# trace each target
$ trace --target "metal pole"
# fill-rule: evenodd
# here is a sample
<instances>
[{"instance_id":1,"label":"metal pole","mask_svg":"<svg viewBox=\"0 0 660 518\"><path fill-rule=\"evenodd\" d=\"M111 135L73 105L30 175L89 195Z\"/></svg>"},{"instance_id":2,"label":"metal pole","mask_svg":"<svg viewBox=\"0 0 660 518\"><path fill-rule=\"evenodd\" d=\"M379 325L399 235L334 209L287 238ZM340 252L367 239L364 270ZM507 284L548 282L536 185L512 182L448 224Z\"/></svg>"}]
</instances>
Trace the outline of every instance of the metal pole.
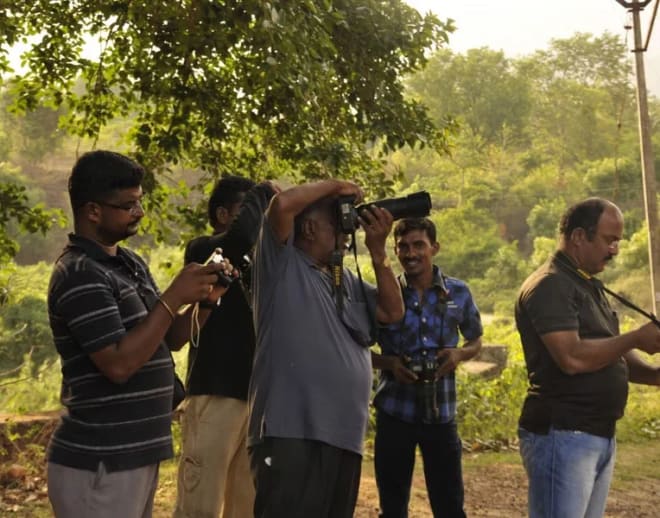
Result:
<instances>
[{"instance_id":1,"label":"metal pole","mask_svg":"<svg viewBox=\"0 0 660 518\"><path fill-rule=\"evenodd\" d=\"M654 161L651 140L650 124L648 112L648 102L644 63L642 39L640 21L640 12L649 2L642 2L634 1L626 3L631 7L633 21L635 65L636 63L637 97L641 161L645 210L648 227L648 244L651 290L653 306L653 313L657 315L657 310L660 305L660 295L657 291L660 287L660 271L658 264L660 237L658 233L658 220Z\"/></svg>"}]
</instances>

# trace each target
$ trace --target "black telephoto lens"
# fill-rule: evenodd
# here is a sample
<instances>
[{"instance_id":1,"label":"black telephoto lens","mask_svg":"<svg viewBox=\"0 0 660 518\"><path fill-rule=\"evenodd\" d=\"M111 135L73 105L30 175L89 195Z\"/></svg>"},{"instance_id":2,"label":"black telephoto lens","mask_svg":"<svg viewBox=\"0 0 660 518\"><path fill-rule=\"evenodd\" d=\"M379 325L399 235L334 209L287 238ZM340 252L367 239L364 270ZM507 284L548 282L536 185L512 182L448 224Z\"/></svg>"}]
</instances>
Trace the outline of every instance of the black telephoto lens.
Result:
<instances>
[{"instance_id":1,"label":"black telephoto lens","mask_svg":"<svg viewBox=\"0 0 660 518\"><path fill-rule=\"evenodd\" d=\"M430 213L431 207L431 199L429 193L425 191L420 191L404 197L379 200L362 205L357 208L357 212L360 213L360 211L373 205L383 208L389 211L395 220L405 218L425 217Z\"/></svg>"}]
</instances>

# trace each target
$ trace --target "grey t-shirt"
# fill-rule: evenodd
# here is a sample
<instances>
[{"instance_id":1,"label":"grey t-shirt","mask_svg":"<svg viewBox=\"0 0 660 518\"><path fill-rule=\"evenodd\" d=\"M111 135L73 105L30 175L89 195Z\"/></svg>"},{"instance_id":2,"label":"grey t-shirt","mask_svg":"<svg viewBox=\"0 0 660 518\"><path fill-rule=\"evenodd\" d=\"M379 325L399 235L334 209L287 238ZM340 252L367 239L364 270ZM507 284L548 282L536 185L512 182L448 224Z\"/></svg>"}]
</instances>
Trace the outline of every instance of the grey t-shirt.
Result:
<instances>
[{"instance_id":1,"label":"grey t-shirt","mask_svg":"<svg viewBox=\"0 0 660 518\"><path fill-rule=\"evenodd\" d=\"M250 410L248 446L256 445L265 437L291 438L315 440L361 454L366 427L372 379L372 369L369 349L358 344L343 322L364 336L369 336L370 321L358 279L344 268L344 319L339 318L332 289L330 275L319 270L312 259L293 245L293 235L284 243L279 243L267 219L262 228L256 249L253 274L253 302L257 342L249 395ZM367 296L373 312L377 290L366 284Z\"/></svg>"}]
</instances>

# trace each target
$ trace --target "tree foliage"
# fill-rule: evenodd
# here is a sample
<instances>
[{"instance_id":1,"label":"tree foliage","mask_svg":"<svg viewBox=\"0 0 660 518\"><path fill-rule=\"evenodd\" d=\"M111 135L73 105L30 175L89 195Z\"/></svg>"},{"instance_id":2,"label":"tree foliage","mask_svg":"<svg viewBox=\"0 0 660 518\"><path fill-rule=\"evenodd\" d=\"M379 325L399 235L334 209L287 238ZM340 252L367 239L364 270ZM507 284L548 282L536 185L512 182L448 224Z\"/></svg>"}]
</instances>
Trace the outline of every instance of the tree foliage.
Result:
<instances>
[{"instance_id":1,"label":"tree foliage","mask_svg":"<svg viewBox=\"0 0 660 518\"><path fill-rule=\"evenodd\" d=\"M597 36L579 33L569 38L552 41L548 48L520 58L506 58L502 53L484 48L457 54L443 48L430 57L427 67L409 79L410 94L426 105L436 123L451 115L459 123L459 131L451 137L450 154L433 156L405 150L396 153L395 162L406 169L406 177L420 187L428 188L440 215L435 216L442 250L437 260L448 274L467 279L476 291L476 301L486 309L509 308L521 279L549 257L555 247L559 220L568 205L588 196L602 196L620 205L625 213L625 237L634 236L624 245L629 248L606 272L605 280L616 285L626 278L636 284L646 274L640 266L649 260L639 235L643 205L635 102L630 53L621 39L607 33ZM657 99L650 98L651 121L656 121L660 106ZM653 126L654 142L660 142L657 124ZM636 293L642 305L648 296Z\"/></svg>"},{"instance_id":2,"label":"tree foliage","mask_svg":"<svg viewBox=\"0 0 660 518\"><path fill-rule=\"evenodd\" d=\"M552 41L549 49L536 52L519 63L519 69L527 75L532 82L535 93L530 125L535 146L554 156L561 168L571 167L583 159L593 160L615 155L622 144L622 131L636 128L635 119L634 90L631 80L632 69L627 50L620 38L608 33L598 36L579 33L570 38Z\"/></svg>"},{"instance_id":3,"label":"tree foliage","mask_svg":"<svg viewBox=\"0 0 660 518\"><path fill-rule=\"evenodd\" d=\"M16 177L14 171L4 163L0 162L0 264L5 263L18 252L18 243L16 239L18 233L23 232L45 234L52 226L63 222L63 215L61 211L47 209L43 203L37 203L28 196L27 186Z\"/></svg>"},{"instance_id":4,"label":"tree foliage","mask_svg":"<svg viewBox=\"0 0 660 518\"><path fill-rule=\"evenodd\" d=\"M430 113L436 123L441 124L449 115L454 116L473 137L479 137L480 145L497 144L504 145L512 133L520 137L524 134L524 130L530 110L530 83L516 68L514 62L504 56L503 52L485 48L469 49L465 54L455 54L446 49L436 52L425 69L414 76L409 82L411 92L429 106Z\"/></svg>"},{"instance_id":5,"label":"tree foliage","mask_svg":"<svg viewBox=\"0 0 660 518\"><path fill-rule=\"evenodd\" d=\"M154 170L183 160L201 169L224 172L230 166L249 171L273 154L303 168L324 164L332 173L345 172L352 160L365 156L367 141L385 151L419 143L443 147L445 135L432 124L422 104L404 99L401 76L424 65L427 51L445 42L452 26L432 15L422 16L402 1L380 2L374 0L228 1L77 0L67 1L39 0L7 7L5 25L13 28L12 37L31 35L36 41L23 57L30 70L15 83L20 107L31 110L41 103L68 107L68 128L78 135L95 137L114 116L134 116L130 137L139 160ZM99 60L82 57L86 35L93 37L100 46ZM238 145L251 149L237 165L233 149ZM82 80L83 90L76 89L76 80Z\"/></svg>"},{"instance_id":6,"label":"tree foliage","mask_svg":"<svg viewBox=\"0 0 660 518\"><path fill-rule=\"evenodd\" d=\"M171 167L178 164L200 172L191 188L202 192L216 177L230 173L258 178L279 176L285 171L292 180L334 176L355 178L375 196L387 193L399 172L385 169L382 154L405 146L429 146L443 151L450 126L434 125L422 104L404 96L403 75L425 66L428 52L446 43L453 25L430 14L423 16L403 1L351 0L302 0L297 2L250 0L38 0L0 3L0 72L9 72L6 51L20 41L29 47L21 57L28 71L6 82L17 114L28 114L37 110L57 110L62 126L73 135L94 141L110 123L120 117L131 122L126 135L132 155L149 170L144 187L157 210L148 229L157 239L166 237L169 228L199 226L199 206L182 206L176 202L189 199L190 188L170 178ZM98 46L98 57L90 58L84 51L90 42Z\"/></svg>"}]
</instances>

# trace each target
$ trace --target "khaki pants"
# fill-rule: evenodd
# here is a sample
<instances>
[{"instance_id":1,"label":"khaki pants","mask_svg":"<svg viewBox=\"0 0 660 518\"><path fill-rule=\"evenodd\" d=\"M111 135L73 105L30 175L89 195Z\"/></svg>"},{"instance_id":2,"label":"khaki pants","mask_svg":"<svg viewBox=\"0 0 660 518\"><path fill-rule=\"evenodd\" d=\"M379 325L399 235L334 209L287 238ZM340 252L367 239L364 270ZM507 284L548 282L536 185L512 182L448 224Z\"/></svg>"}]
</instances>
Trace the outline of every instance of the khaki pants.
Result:
<instances>
[{"instance_id":1,"label":"khaki pants","mask_svg":"<svg viewBox=\"0 0 660 518\"><path fill-rule=\"evenodd\" d=\"M176 508L174 514L175 518L227 518L247 518L253 515L254 489L249 467L246 442L248 403L232 398L204 395L187 397L183 407L182 428L183 444L178 473Z\"/></svg>"},{"instance_id":2,"label":"khaki pants","mask_svg":"<svg viewBox=\"0 0 660 518\"><path fill-rule=\"evenodd\" d=\"M48 463L48 495L56 518L151 518L154 501L154 496L158 482L158 463L135 469L108 473L103 463L99 463L97 471L90 471L73 468L53 463Z\"/></svg>"}]
</instances>

